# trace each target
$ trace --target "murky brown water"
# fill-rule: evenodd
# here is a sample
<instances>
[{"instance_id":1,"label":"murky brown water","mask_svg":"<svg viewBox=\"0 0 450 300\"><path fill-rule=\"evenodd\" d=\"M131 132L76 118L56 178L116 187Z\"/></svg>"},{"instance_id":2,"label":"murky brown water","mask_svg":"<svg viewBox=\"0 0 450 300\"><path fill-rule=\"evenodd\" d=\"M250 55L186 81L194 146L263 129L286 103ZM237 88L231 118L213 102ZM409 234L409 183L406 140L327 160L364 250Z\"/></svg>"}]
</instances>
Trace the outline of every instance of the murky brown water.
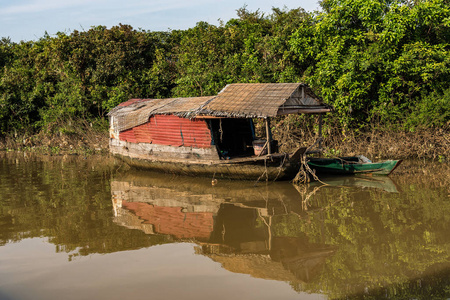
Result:
<instances>
[{"instance_id":1,"label":"murky brown water","mask_svg":"<svg viewBox=\"0 0 450 300\"><path fill-rule=\"evenodd\" d=\"M90 157L34 157L0 153L0 299L258 299L351 299L356 298L379 299L444 299L450 297L450 168L447 163L405 163L391 179L382 177L365 178L351 177L324 180L330 185L323 186L319 184L297 188L287 182L265 183L221 181L213 187L209 178L190 178L127 170L113 159Z\"/></svg>"}]
</instances>

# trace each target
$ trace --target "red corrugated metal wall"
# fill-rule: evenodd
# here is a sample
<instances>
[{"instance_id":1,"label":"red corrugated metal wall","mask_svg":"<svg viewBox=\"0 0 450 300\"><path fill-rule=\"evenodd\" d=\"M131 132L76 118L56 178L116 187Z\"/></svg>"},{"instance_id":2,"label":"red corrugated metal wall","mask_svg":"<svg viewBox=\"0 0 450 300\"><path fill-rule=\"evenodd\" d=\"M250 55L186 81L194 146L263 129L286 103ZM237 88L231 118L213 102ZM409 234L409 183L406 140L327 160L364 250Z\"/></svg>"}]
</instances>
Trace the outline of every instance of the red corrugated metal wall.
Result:
<instances>
[{"instance_id":1,"label":"red corrugated metal wall","mask_svg":"<svg viewBox=\"0 0 450 300\"><path fill-rule=\"evenodd\" d=\"M142 143L140 142L176 146L190 146L198 148L207 148L211 147L211 134L205 120L191 120L171 115L157 115L150 117L149 122L119 133L119 140L136 143Z\"/></svg>"}]
</instances>

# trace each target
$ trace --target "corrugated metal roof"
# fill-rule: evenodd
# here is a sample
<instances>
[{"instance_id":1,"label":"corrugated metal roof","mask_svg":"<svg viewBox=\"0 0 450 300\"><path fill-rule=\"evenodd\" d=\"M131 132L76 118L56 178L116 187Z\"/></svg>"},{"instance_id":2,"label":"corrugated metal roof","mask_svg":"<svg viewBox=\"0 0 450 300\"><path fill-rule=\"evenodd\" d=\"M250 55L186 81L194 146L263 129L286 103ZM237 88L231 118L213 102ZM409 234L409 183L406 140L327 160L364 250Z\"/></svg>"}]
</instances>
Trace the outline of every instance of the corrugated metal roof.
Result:
<instances>
[{"instance_id":1,"label":"corrugated metal roof","mask_svg":"<svg viewBox=\"0 0 450 300\"><path fill-rule=\"evenodd\" d=\"M303 112L312 113L329 111L331 107L323 103L312 91L309 87L301 83L239 83L227 85L217 96L162 99L132 99L119 105L107 115L112 116L114 130L122 131L146 123L151 115L162 114L172 114L189 118L204 116L231 117L273 117L283 114Z\"/></svg>"}]
</instances>

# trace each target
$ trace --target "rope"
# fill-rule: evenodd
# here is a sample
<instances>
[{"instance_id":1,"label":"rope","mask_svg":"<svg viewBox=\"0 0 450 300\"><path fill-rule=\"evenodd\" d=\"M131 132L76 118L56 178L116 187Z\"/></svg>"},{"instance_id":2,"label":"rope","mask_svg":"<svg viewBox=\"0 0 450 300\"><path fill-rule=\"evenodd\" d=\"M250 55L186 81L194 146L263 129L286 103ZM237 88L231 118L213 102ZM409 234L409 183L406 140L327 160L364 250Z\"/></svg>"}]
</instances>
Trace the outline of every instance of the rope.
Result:
<instances>
[{"instance_id":1,"label":"rope","mask_svg":"<svg viewBox=\"0 0 450 300\"><path fill-rule=\"evenodd\" d=\"M280 175L283 169L283 167L286 161L287 155L288 154L285 154L281 163L279 167L278 168L278 173L273 181L276 181Z\"/></svg>"},{"instance_id":2,"label":"rope","mask_svg":"<svg viewBox=\"0 0 450 300\"><path fill-rule=\"evenodd\" d=\"M318 138L313 145L309 146L304 152L301 156L301 163L299 171L296 175L292 181L295 184L302 184L309 183L310 181L310 174L313 178L313 179L323 184L323 185L327 185L327 184L320 180L315 173L309 166L307 163L306 154L312 148L323 139L319 138Z\"/></svg>"},{"instance_id":3,"label":"rope","mask_svg":"<svg viewBox=\"0 0 450 300\"><path fill-rule=\"evenodd\" d=\"M220 119L219 125L220 141L221 142L223 142L223 134L222 123L222 119Z\"/></svg>"},{"instance_id":4,"label":"rope","mask_svg":"<svg viewBox=\"0 0 450 300\"><path fill-rule=\"evenodd\" d=\"M267 166L266 161L267 163L267 157L264 158L264 163L265 169L264 171L258 178L255 182L254 186L258 185L257 184L264 175L266 175L266 183L268 180L268 175Z\"/></svg>"}]
</instances>

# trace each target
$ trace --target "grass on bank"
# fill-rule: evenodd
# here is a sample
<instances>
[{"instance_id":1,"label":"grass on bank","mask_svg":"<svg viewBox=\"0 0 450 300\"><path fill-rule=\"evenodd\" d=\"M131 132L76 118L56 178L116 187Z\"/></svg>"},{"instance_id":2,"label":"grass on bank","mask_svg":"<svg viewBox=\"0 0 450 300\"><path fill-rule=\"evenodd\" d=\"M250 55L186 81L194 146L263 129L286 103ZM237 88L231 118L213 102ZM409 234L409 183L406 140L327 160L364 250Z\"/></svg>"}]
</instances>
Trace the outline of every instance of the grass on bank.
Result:
<instances>
[{"instance_id":1,"label":"grass on bank","mask_svg":"<svg viewBox=\"0 0 450 300\"><path fill-rule=\"evenodd\" d=\"M327 125L323 126L323 143L324 155L331 157L340 156L364 155L374 160L386 158L407 159L428 159L445 162L450 156L450 126L439 128L418 128L414 131L381 127L374 127L363 130L343 130L337 125ZM51 155L72 154L109 153L108 143L109 139L108 122L102 119L95 122L90 122L82 120L69 120L64 123L52 124L45 129L36 134L14 132L0 139L0 150L7 151L24 151ZM312 117L285 116L274 121L271 126L274 139L278 140L280 151L289 153L299 147L308 147L316 141L318 129L318 118ZM264 137L264 123L255 121L257 135Z\"/></svg>"},{"instance_id":2,"label":"grass on bank","mask_svg":"<svg viewBox=\"0 0 450 300\"><path fill-rule=\"evenodd\" d=\"M33 152L50 155L69 154L79 154L108 153L108 126L107 121L101 120L94 122L90 122L83 120L69 120L63 123L54 123L46 127L46 129L34 134L27 132L22 133L14 132L0 139L0 150L7 151L18 151Z\"/></svg>"}]
</instances>

